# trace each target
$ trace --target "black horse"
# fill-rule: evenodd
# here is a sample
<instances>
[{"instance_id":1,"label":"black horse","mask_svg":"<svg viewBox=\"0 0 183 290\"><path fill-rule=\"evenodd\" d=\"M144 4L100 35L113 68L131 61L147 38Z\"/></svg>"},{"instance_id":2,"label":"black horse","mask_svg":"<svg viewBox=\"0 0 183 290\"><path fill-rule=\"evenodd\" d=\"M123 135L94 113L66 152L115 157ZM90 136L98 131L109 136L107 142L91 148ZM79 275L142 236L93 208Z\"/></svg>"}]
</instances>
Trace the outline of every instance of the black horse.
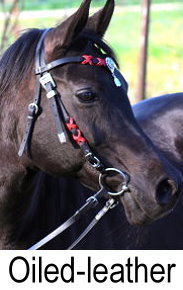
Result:
<instances>
[{"instance_id":1,"label":"black horse","mask_svg":"<svg viewBox=\"0 0 183 290\"><path fill-rule=\"evenodd\" d=\"M125 81L114 66L112 50L101 40L113 15L114 1L108 0L104 8L92 16L88 17L91 0L84 0L77 12L55 28L45 31L33 29L22 35L4 54L0 62L0 128L1 136L0 147L1 151L0 164L0 249L9 249L26 248L43 236L69 214L70 210L78 207L73 194L63 188L69 186L64 179L62 186L64 195L60 192L55 194L51 184L58 191L60 187L60 181L45 175L46 173L53 176L71 176L77 178L86 186L98 191L99 186L98 179L100 173L91 166L93 161L85 158L93 152L106 167L114 167L125 171L130 178L128 190L120 199L124 207L126 216L131 223L142 224L158 219L171 211L181 191L182 178L181 174L156 148L147 136L141 130L134 117L127 96L127 86ZM106 185L114 190L122 185L119 177L113 176L106 179ZM91 248L109 248L108 243L96 246L101 235L91 244ZM48 99L54 112L59 139L56 135L55 123L49 107ZM53 241L51 248L63 247L57 242ZM117 221L120 227L123 222L123 212ZM83 154L83 148L92 148L87 154ZM37 84L40 79L43 89ZM38 65L35 67L35 54ZM34 104L31 99L35 94ZM38 190L35 184L40 184ZM79 196L79 206L82 200ZM27 119L27 105L29 110ZM106 55L110 61L108 64ZM36 77L34 73L36 68Z\"/></svg>"},{"instance_id":2,"label":"black horse","mask_svg":"<svg viewBox=\"0 0 183 290\"><path fill-rule=\"evenodd\" d=\"M127 222L124 210L121 205L110 211L100 223L95 227L75 249L175 249L183 249L183 239L182 235L183 221L183 201L181 195L179 200L170 214L148 225L138 226L131 225ZM85 202L86 198L92 194L90 190L82 186L77 180L70 178L54 178L42 172L38 172L36 177L32 202L26 216L23 221L18 235L20 240L26 237L29 241L33 241L39 233L42 237L68 218L74 213L75 209ZM133 111L139 124L145 132L153 141L163 155L170 160L172 164L176 167L183 173L183 140L182 131L183 121L182 117L183 103L182 104L183 92L178 94L166 95L146 100L133 106ZM57 237L51 242L46 245L46 249L65 249L79 234L88 224L96 211L92 211L62 236Z\"/></svg>"},{"instance_id":3,"label":"black horse","mask_svg":"<svg viewBox=\"0 0 183 290\"><path fill-rule=\"evenodd\" d=\"M147 135L151 138L153 142L172 164L179 169L179 171L183 173L183 136L182 132L183 128L183 120L182 116L183 108L183 93L172 94L164 95L143 101L133 106L133 111L139 124ZM171 214L147 227L143 230L143 234L145 233L143 248L150 249L183 249L183 237L182 233L183 225L183 196L180 196L178 203Z\"/></svg>"}]
</instances>

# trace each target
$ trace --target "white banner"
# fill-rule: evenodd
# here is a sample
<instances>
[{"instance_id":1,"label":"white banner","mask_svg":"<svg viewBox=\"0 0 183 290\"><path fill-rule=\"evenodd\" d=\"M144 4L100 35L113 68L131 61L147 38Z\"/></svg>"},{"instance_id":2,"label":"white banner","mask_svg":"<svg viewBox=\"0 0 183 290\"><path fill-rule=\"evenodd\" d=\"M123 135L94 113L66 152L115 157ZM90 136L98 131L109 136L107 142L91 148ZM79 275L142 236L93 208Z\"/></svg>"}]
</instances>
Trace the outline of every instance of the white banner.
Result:
<instances>
[{"instance_id":1,"label":"white banner","mask_svg":"<svg viewBox=\"0 0 183 290\"><path fill-rule=\"evenodd\" d=\"M1 289L14 290L52 289L56 290L65 289L88 289L123 289L148 290L171 289L179 289L183 282L183 251L0 251L0 273Z\"/></svg>"}]
</instances>

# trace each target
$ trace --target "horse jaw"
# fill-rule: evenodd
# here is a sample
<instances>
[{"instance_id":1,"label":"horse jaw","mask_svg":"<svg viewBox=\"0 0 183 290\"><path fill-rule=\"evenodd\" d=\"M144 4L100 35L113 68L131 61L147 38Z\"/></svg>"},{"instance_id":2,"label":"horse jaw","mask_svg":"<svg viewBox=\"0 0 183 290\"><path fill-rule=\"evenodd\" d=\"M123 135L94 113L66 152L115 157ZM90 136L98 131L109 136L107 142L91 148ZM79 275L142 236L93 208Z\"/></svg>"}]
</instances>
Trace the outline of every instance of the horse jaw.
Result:
<instances>
[{"instance_id":1,"label":"horse jaw","mask_svg":"<svg viewBox=\"0 0 183 290\"><path fill-rule=\"evenodd\" d=\"M77 172L76 176L83 185L92 190L98 190L100 186L99 185L99 172L94 168L87 162L85 162L85 165Z\"/></svg>"}]
</instances>

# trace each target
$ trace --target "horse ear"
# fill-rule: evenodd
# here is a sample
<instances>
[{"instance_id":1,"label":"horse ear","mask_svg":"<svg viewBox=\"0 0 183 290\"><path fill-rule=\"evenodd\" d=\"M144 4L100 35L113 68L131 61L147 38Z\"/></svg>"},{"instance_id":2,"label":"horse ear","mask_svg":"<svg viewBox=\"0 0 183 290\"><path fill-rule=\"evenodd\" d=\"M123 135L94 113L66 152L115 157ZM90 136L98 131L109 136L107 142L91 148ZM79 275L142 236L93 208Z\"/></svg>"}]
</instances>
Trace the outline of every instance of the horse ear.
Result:
<instances>
[{"instance_id":1,"label":"horse ear","mask_svg":"<svg viewBox=\"0 0 183 290\"><path fill-rule=\"evenodd\" d=\"M67 48L75 37L83 30L87 22L89 14L89 9L91 1L92 0L84 0L81 5L79 9L72 15L59 25L47 33L44 44L45 44L45 52L48 57L50 57L50 56L56 48Z\"/></svg>"},{"instance_id":2,"label":"horse ear","mask_svg":"<svg viewBox=\"0 0 183 290\"><path fill-rule=\"evenodd\" d=\"M107 1L104 7L100 10L90 17L89 16L88 22L86 28L95 32L99 37L103 37L107 29L113 14L115 5L114 0L107 0Z\"/></svg>"}]
</instances>

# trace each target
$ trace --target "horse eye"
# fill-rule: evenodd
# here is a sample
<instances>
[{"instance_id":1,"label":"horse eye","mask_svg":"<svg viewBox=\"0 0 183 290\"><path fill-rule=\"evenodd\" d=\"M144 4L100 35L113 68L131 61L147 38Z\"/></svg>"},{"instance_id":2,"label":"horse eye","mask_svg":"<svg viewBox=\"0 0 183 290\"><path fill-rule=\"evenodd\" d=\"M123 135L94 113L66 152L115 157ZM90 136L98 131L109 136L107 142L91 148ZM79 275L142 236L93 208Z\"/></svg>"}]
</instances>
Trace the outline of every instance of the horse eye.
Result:
<instances>
[{"instance_id":1,"label":"horse eye","mask_svg":"<svg viewBox=\"0 0 183 290\"><path fill-rule=\"evenodd\" d=\"M76 97L81 101L85 102L89 102L93 101L96 97L96 94L94 92L86 90L82 90L84 91L79 91L76 93Z\"/></svg>"}]
</instances>

